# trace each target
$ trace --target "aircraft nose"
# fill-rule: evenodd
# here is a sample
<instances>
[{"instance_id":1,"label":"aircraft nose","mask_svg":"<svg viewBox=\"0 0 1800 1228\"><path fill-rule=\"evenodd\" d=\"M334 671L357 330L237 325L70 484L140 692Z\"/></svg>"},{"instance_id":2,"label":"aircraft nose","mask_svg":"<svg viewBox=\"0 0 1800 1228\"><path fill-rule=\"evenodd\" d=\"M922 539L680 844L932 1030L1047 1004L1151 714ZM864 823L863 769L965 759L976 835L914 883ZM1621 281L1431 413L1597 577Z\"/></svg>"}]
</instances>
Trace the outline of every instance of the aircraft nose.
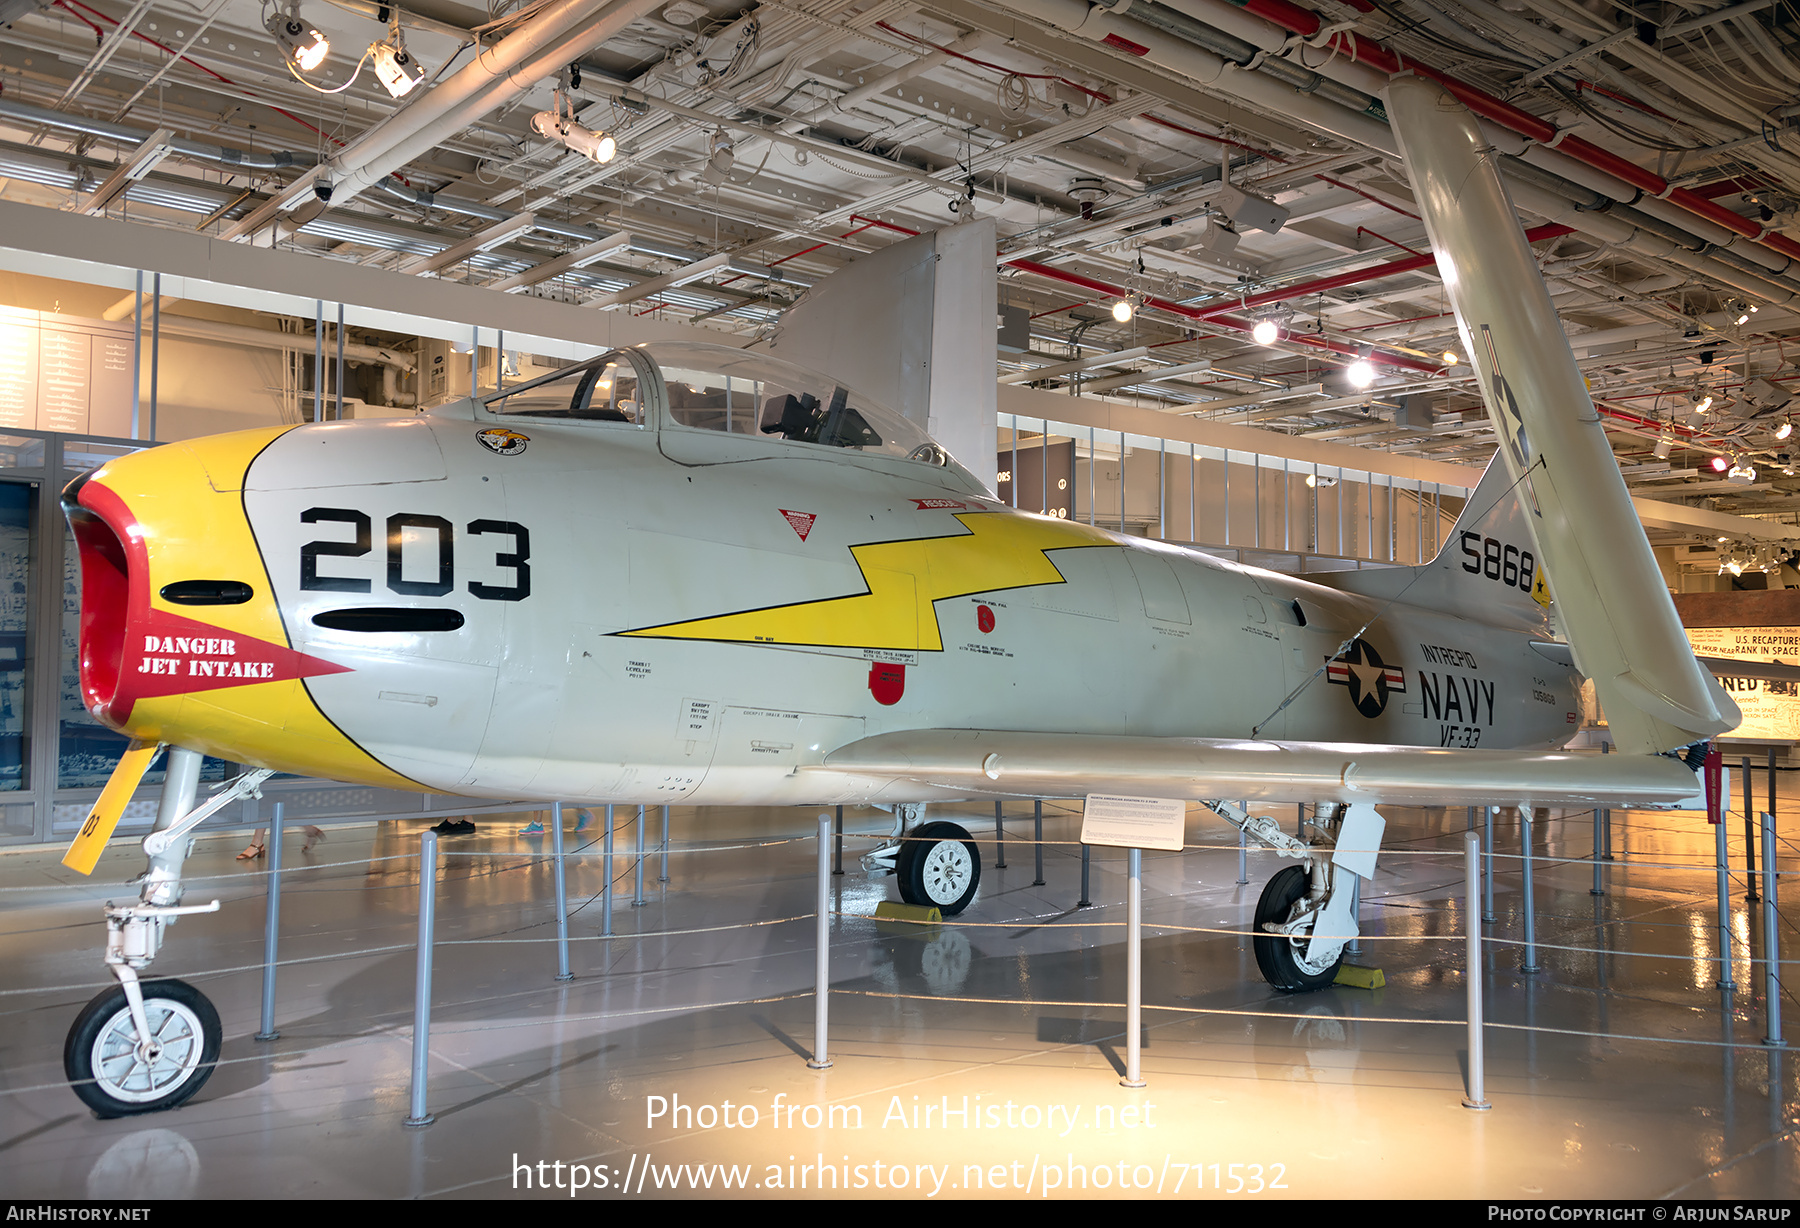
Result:
<instances>
[{"instance_id":1,"label":"aircraft nose","mask_svg":"<svg viewBox=\"0 0 1800 1228\"><path fill-rule=\"evenodd\" d=\"M259 763L277 751L277 736L290 724L296 707L312 709L300 679L345 668L292 650L242 500L244 475L257 455L287 428L274 428L149 449L111 461L77 479L64 491L63 504L77 543L81 569L79 678L83 701L100 722L138 739L171 742L243 762Z\"/></svg>"}]
</instances>

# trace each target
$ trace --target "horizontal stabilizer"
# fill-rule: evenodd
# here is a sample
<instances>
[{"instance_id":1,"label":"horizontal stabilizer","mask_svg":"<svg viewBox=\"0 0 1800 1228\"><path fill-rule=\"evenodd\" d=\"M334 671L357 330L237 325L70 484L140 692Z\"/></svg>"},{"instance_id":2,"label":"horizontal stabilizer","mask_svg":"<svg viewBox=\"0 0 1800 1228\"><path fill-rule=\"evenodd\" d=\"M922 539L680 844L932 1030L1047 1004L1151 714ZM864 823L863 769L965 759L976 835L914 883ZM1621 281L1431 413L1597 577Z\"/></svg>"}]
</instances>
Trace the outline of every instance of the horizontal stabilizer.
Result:
<instances>
[{"instance_id":1,"label":"horizontal stabilizer","mask_svg":"<svg viewBox=\"0 0 1800 1228\"><path fill-rule=\"evenodd\" d=\"M1075 797L1097 792L1188 799L1241 799L1269 803L1360 802L1405 805L1685 808L1700 791L1695 772L1671 757L1560 751L1496 751L1375 745L1059 734L964 730L917 730L878 735L849 744L827 756L820 770L958 791L970 797Z\"/></svg>"}]
</instances>

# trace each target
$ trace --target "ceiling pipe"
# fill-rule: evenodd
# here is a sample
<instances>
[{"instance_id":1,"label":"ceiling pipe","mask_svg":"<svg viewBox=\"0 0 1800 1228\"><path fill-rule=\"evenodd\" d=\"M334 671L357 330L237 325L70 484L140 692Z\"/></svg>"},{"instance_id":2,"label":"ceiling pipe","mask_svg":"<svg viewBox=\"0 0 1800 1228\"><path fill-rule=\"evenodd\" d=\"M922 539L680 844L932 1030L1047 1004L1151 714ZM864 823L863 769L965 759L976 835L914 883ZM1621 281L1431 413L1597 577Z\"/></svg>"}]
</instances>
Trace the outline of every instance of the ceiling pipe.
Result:
<instances>
[{"instance_id":1,"label":"ceiling pipe","mask_svg":"<svg viewBox=\"0 0 1800 1228\"><path fill-rule=\"evenodd\" d=\"M1691 190L1675 187L1664 178L1590 142L1434 68L1410 61L1382 44L1347 30L1328 34L1323 45L1335 53L1393 75L1409 70L1444 87L1475 114L1619 179L1651 197L1662 199L1791 259L1800 259L1800 245L1769 227L1741 217ZM1243 10L1308 39L1319 35L1326 23L1318 14L1286 0L1244 0Z\"/></svg>"},{"instance_id":2,"label":"ceiling pipe","mask_svg":"<svg viewBox=\"0 0 1800 1228\"><path fill-rule=\"evenodd\" d=\"M1014 259L1006 263L1023 271L1083 288L1096 293L1121 298L1128 292L1120 287L1060 268L1025 259ZM1201 320L1213 325L1247 333L1253 329L1255 321L1239 317L1204 313L1201 309L1153 296L1143 296L1143 306L1190 319ZM1322 350L1351 359L1361 356L1361 346L1312 335L1294 334L1285 339L1291 344ZM1436 375L1442 372L1442 365L1424 362L1403 355L1380 353L1370 359L1386 366Z\"/></svg>"}]
</instances>

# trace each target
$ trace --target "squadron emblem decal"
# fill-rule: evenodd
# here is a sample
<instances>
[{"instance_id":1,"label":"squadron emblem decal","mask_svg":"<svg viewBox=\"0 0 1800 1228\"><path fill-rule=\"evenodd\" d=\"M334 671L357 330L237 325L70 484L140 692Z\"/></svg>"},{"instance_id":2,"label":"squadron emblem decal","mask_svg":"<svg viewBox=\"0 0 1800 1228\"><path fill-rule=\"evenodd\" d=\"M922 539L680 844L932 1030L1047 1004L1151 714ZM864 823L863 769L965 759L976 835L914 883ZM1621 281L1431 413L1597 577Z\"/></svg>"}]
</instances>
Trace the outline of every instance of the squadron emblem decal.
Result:
<instances>
[{"instance_id":1,"label":"squadron emblem decal","mask_svg":"<svg viewBox=\"0 0 1800 1228\"><path fill-rule=\"evenodd\" d=\"M529 441L529 436L510 429L495 427L476 432L476 438L485 448L497 454L510 456L519 454L525 450Z\"/></svg>"},{"instance_id":2,"label":"squadron emblem decal","mask_svg":"<svg viewBox=\"0 0 1800 1228\"><path fill-rule=\"evenodd\" d=\"M1391 694L1405 691L1405 674L1399 667L1386 665L1373 646L1363 639L1354 640L1344 654L1328 663L1326 674L1329 683L1348 687L1353 705L1362 715L1369 718L1377 717L1383 712Z\"/></svg>"}]
</instances>

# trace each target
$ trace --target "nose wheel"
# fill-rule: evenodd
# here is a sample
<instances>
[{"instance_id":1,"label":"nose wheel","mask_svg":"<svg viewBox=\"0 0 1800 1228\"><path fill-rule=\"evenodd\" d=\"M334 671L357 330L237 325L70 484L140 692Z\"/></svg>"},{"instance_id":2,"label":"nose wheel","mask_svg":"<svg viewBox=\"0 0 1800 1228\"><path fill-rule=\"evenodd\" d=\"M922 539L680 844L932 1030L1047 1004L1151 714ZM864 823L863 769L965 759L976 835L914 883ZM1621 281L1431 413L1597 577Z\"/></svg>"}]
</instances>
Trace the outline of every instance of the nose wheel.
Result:
<instances>
[{"instance_id":1,"label":"nose wheel","mask_svg":"<svg viewBox=\"0 0 1800 1228\"><path fill-rule=\"evenodd\" d=\"M957 824L940 821L923 824L914 830L906 840L896 861L895 869L902 900L909 904L937 907L944 917L959 914L972 900L979 885L980 875L979 851L968 832Z\"/></svg>"},{"instance_id":2,"label":"nose wheel","mask_svg":"<svg viewBox=\"0 0 1800 1228\"><path fill-rule=\"evenodd\" d=\"M78 1016L67 1037L64 1054L65 1072L76 1095L101 1117L112 1118L173 1108L187 1101L206 1083L219 1057L222 1031L217 1012L205 995L183 981L167 979L142 983L143 1022L140 1027L124 989L116 986L97 995Z\"/></svg>"}]
</instances>

